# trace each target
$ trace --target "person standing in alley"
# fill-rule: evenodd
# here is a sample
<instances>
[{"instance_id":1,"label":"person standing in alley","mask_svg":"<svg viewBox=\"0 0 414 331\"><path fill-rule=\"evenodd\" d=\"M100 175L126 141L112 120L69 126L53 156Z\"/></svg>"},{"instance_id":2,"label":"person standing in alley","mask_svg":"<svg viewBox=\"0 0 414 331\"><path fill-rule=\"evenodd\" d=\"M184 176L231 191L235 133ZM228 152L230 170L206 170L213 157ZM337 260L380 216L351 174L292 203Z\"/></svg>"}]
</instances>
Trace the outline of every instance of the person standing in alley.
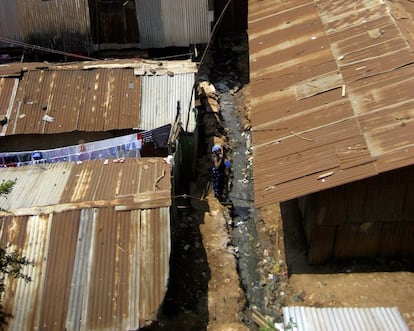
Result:
<instances>
[{"instance_id":1,"label":"person standing in alley","mask_svg":"<svg viewBox=\"0 0 414 331\"><path fill-rule=\"evenodd\" d=\"M221 146L216 144L212 149L212 155L213 165L212 169L213 181L213 188L215 196L220 202L223 198L223 194L225 181L225 161L223 155L223 150Z\"/></svg>"}]
</instances>

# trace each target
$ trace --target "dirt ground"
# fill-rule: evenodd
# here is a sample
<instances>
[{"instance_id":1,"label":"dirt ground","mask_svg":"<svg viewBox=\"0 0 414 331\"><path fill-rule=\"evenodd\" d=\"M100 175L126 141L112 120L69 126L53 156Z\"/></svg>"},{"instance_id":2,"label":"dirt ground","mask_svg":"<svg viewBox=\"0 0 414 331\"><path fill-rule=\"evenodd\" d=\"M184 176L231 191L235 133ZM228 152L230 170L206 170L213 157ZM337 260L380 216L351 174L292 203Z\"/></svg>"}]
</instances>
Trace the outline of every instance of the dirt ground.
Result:
<instances>
[{"instance_id":1,"label":"dirt ground","mask_svg":"<svg viewBox=\"0 0 414 331\"><path fill-rule=\"evenodd\" d=\"M306 244L298 226L292 216L285 212L283 246L280 242L279 249L288 249L285 254L289 271L289 276L287 282L287 289L288 297L285 304L294 306L329 307L397 307L410 329L414 331L414 274L412 270L412 266L409 262L396 260L390 261L383 260L369 261L346 261L342 263L320 266L311 266L306 263ZM283 226L279 205L271 205L262 210L268 233L274 233L274 229ZM273 254L278 254L276 246Z\"/></svg>"}]
</instances>

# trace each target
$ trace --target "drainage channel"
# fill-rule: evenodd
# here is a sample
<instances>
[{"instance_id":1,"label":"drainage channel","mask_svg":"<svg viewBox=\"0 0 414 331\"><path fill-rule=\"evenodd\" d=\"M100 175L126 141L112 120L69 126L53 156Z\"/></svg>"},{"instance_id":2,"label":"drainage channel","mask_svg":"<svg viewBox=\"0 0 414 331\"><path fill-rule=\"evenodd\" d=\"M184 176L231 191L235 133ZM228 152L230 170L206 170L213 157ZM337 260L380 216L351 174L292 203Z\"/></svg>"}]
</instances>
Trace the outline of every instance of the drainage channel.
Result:
<instances>
[{"instance_id":1,"label":"drainage channel","mask_svg":"<svg viewBox=\"0 0 414 331\"><path fill-rule=\"evenodd\" d=\"M230 235L238 261L238 270L242 286L245 292L248 308L255 307L261 310L263 294L261 292L259 281L260 278L257 269L258 262L260 258L258 254L259 243L255 225L256 211L254 204L254 200L251 163L249 160L252 151L247 146L249 132L241 131L241 123L234 105L235 101L233 95L228 91L224 91L220 97L221 112L223 119L223 124L228 130L228 137L231 148L232 168L232 186L229 193L229 199L233 202L231 231ZM255 327L246 314L245 324Z\"/></svg>"},{"instance_id":2,"label":"drainage channel","mask_svg":"<svg viewBox=\"0 0 414 331\"><path fill-rule=\"evenodd\" d=\"M244 323L249 326L250 330L257 330L257 325L252 319L252 312L260 312L274 322L281 322L282 318L279 310L280 302L275 302L279 292L278 282L268 278L274 265L274 261L269 257L265 256L261 242L262 236L258 235L260 216L254 204L253 175L253 152L251 144L251 132L244 129L241 108L245 107L242 91L238 90L248 81L248 64L248 56L240 54L240 50L248 50L247 46L238 39L219 43L223 48L214 50L215 66L211 73L212 82L219 93L220 99L220 112L222 119L222 126L226 128L227 134L227 139L231 149L232 171L231 187L229 193L229 198L233 204L230 235L238 261L238 269L240 280L246 296L247 306ZM236 53L232 50L236 49Z\"/></svg>"}]
</instances>

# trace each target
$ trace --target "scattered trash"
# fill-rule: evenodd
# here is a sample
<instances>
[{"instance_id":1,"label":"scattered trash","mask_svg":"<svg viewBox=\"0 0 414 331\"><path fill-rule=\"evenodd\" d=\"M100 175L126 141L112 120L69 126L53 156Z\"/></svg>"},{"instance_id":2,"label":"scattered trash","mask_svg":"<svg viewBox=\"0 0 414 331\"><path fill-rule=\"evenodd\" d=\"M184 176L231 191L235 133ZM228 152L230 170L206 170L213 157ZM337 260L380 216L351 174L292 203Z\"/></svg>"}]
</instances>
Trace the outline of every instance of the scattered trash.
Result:
<instances>
[{"instance_id":1,"label":"scattered trash","mask_svg":"<svg viewBox=\"0 0 414 331\"><path fill-rule=\"evenodd\" d=\"M274 323L274 325L275 329L279 331L283 331L285 330L283 321L282 323Z\"/></svg>"},{"instance_id":2,"label":"scattered trash","mask_svg":"<svg viewBox=\"0 0 414 331\"><path fill-rule=\"evenodd\" d=\"M44 119L42 120L50 123L54 122L54 118L53 117L48 115L44 115L42 119Z\"/></svg>"},{"instance_id":3,"label":"scattered trash","mask_svg":"<svg viewBox=\"0 0 414 331\"><path fill-rule=\"evenodd\" d=\"M369 37L373 39L377 39L381 37L384 33L384 30L382 29L377 28L375 29L369 30L368 33Z\"/></svg>"},{"instance_id":4,"label":"scattered trash","mask_svg":"<svg viewBox=\"0 0 414 331\"><path fill-rule=\"evenodd\" d=\"M303 302L304 300L305 294L302 290L302 292L297 293L292 296L292 299L297 302Z\"/></svg>"},{"instance_id":5,"label":"scattered trash","mask_svg":"<svg viewBox=\"0 0 414 331\"><path fill-rule=\"evenodd\" d=\"M324 178L325 180L325 178L330 176L334 174L334 171L330 171L330 172L325 173L318 176L317 178L318 180L322 180L322 182Z\"/></svg>"},{"instance_id":6,"label":"scattered trash","mask_svg":"<svg viewBox=\"0 0 414 331\"><path fill-rule=\"evenodd\" d=\"M163 159L165 163L169 164L173 164L174 162L174 156L172 155L168 155L167 157Z\"/></svg>"},{"instance_id":7,"label":"scattered trash","mask_svg":"<svg viewBox=\"0 0 414 331\"><path fill-rule=\"evenodd\" d=\"M4 125L8 123L8 119L6 115L3 115L3 116L0 121L0 125L4 126Z\"/></svg>"},{"instance_id":8,"label":"scattered trash","mask_svg":"<svg viewBox=\"0 0 414 331\"><path fill-rule=\"evenodd\" d=\"M237 86L235 87L228 92L232 95L235 95L239 90L240 88Z\"/></svg>"}]
</instances>

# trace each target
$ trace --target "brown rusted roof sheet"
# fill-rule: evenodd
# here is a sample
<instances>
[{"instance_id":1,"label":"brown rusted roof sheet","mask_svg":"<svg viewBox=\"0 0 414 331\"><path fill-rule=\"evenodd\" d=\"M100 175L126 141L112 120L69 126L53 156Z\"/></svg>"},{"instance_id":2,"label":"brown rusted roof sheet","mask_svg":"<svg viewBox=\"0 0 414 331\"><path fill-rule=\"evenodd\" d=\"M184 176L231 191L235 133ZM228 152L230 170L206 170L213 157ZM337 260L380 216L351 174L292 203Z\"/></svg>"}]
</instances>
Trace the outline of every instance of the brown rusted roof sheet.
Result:
<instances>
[{"instance_id":1,"label":"brown rusted roof sheet","mask_svg":"<svg viewBox=\"0 0 414 331\"><path fill-rule=\"evenodd\" d=\"M114 129L123 129L139 127L140 101L140 77L135 75L133 69L97 69L93 70L32 70L24 73L21 80L9 114L9 121L5 135L26 134L50 134L77 131L106 131ZM47 121L43 119L45 115L52 117L53 121Z\"/></svg>"},{"instance_id":2,"label":"brown rusted roof sheet","mask_svg":"<svg viewBox=\"0 0 414 331\"><path fill-rule=\"evenodd\" d=\"M249 1L250 89L251 93L254 152L254 184L256 204L260 206L279 201L283 201L378 174L414 163L414 99L412 95L414 88L414 57L409 35L401 29L400 21L394 17L390 6L380 0L366 0L355 2L321 1L280 1Z\"/></svg>"},{"instance_id":3,"label":"brown rusted roof sheet","mask_svg":"<svg viewBox=\"0 0 414 331\"><path fill-rule=\"evenodd\" d=\"M0 135L37 134L52 134L77 131L86 131L93 132L128 129L141 129L142 110L145 114L153 109L141 109L142 76L154 77L154 85L163 93L171 95L171 91L181 86L178 79L183 73L196 73L196 64L189 61L154 61L138 59L125 60L97 61L70 63L61 65L46 63L16 63L0 66L0 114L6 114L9 122L1 128ZM154 76L164 76L168 78L171 85L168 90ZM191 92L179 91L175 97L180 98ZM146 123L147 130L157 127L147 128L155 123ZM177 103L173 102L169 107L175 109ZM170 112L164 111L167 118ZM174 118L169 122L161 124L171 124Z\"/></svg>"},{"instance_id":4,"label":"brown rusted roof sheet","mask_svg":"<svg viewBox=\"0 0 414 331\"><path fill-rule=\"evenodd\" d=\"M8 197L1 199L0 204L8 212L2 212L0 237L1 243L9 244L35 263L34 267L26 267L24 271L33 279L28 284L21 280L8 281L3 303L6 311L13 313L14 317L7 326L7 330L136 330L154 320L165 294L168 280L170 247L170 223L169 208L171 204L170 167L160 158L140 159L126 159L120 162L89 161L81 164L73 163L61 163L14 168L0 169L0 180L17 179L17 183Z\"/></svg>"}]
</instances>

